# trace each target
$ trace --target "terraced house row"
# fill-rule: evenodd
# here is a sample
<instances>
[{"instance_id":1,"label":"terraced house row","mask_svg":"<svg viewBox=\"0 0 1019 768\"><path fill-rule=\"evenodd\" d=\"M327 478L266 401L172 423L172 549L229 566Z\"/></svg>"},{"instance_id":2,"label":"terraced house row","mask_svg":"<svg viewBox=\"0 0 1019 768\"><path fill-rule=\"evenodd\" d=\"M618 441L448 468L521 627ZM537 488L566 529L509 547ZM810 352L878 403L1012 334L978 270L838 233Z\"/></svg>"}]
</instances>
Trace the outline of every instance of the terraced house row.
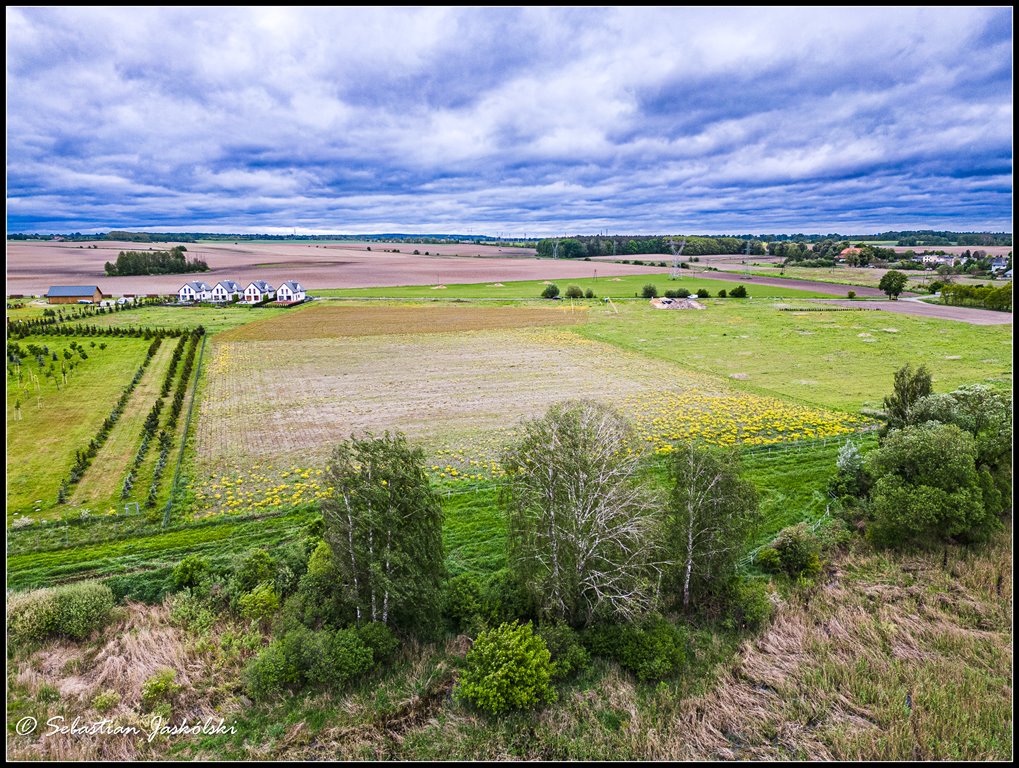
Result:
<instances>
[{"instance_id":1,"label":"terraced house row","mask_svg":"<svg viewBox=\"0 0 1019 768\"><path fill-rule=\"evenodd\" d=\"M238 302L252 304L273 300L279 303L296 303L306 300L305 288L298 281L286 281L276 288L264 280L253 281L245 289L234 280L224 280L211 287L203 281L188 281L177 292L178 300L183 303L197 303L202 302L221 303Z\"/></svg>"}]
</instances>

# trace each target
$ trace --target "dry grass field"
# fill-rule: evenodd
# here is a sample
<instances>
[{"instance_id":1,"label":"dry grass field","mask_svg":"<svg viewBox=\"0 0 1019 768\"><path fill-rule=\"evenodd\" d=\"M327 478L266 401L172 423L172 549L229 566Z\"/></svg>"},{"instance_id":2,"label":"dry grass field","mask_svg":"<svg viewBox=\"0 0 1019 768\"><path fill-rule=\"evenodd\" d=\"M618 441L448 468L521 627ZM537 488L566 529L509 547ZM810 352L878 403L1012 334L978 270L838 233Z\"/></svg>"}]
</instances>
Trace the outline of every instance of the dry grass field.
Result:
<instances>
[{"instance_id":1,"label":"dry grass field","mask_svg":"<svg viewBox=\"0 0 1019 768\"><path fill-rule=\"evenodd\" d=\"M207 388L199 413L197 443L199 464L212 471L272 457L273 461L321 462L333 444L353 433L399 429L419 441L434 445L470 435L473 446L481 444L479 437L503 434L523 417L535 416L563 397L583 397L615 402L654 391L712 387L705 378L668 364L648 366L644 357L551 328L508 327L517 313L521 327L532 321L530 313L513 308L467 311L481 316L480 322L449 323L443 333L436 326L450 316L447 308L420 307L401 332L380 337L369 323L366 335L353 335L357 325L365 320L345 306L351 322L341 329L328 329L315 337L296 340L293 320L279 322L283 339L267 340L273 326L265 324L254 338L228 333L211 343ZM501 314L504 328L483 329ZM317 312L291 316L318 320ZM380 310L368 307L367 318Z\"/></svg>"}]
</instances>

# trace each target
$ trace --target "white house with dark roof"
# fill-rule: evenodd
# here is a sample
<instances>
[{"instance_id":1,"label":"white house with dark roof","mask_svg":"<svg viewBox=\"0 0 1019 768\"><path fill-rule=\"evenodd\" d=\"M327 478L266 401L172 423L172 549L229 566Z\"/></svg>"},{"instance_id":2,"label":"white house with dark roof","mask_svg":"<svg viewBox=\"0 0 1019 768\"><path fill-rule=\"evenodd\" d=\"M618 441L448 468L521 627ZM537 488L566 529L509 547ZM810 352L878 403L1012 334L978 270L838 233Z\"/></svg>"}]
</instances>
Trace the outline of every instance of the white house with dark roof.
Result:
<instances>
[{"instance_id":1,"label":"white house with dark roof","mask_svg":"<svg viewBox=\"0 0 1019 768\"><path fill-rule=\"evenodd\" d=\"M254 304L274 297L275 291L272 285L263 280L256 280L251 283L245 288L243 301L247 303Z\"/></svg>"},{"instance_id":2,"label":"white house with dark roof","mask_svg":"<svg viewBox=\"0 0 1019 768\"><path fill-rule=\"evenodd\" d=\"M212 294L212 288L206 283L202 281L190 281L182 286L178 292L178 298L181 303L188 303L210 301Z\"/></svg>"},{"instance_id":3,"label":"white house with dark roof","mask_svg":"<svg viewBox=\"0 0 1019 768\"><path fill-rule=\"evenodd\" d=\"M286 281L279 286L276 292L276 300L279 302L297 302L304 301L306 297L305 290L299 282L295 281Z\"/></svg>"},{"instance_id":4,"label":"white house with dark roof","mask_svg":"<svg viewBox=\"0 0 1019 768\"><path fill-rule=\"evenodd\" d=\"M240 284L232 280L219 281L212 289L210 298L211 302L222 303L233 301L236 297L239 300L244 294L244 289Z\"/></svg>"}]
</instances>

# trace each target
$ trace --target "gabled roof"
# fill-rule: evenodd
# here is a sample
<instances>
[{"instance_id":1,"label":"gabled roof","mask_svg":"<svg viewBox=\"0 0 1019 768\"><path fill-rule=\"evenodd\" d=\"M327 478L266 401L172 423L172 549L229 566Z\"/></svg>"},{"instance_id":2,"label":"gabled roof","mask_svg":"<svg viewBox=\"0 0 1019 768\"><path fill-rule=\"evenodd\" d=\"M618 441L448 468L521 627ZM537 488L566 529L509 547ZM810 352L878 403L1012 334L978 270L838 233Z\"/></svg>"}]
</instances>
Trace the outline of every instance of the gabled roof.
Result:
<instances>
[{"instance_id":1,"label":"gabled roof","mask_svg":"<svg viewBox=\"0 0 1019 768\"><path fill-rule=\"evenodd\" d=\"M182 288L189 286L196 292L210 291L211 290L210 286L202 281L189 281L182 286Z\"/></svg>"},{"instance_id":2,"label":"gabled roof","mask_svg":"<svg viewBox=\"0 0 1019 768\"><path fill-rule=\"evenodd\" d=\"M221 286L228 292L243 292L243 288L236 281L230 280L224 280L217 283L217 286Z\"/></svg>"},{"instance_id":3,"label":"gabled roof","mask_svg":"<svg viewBox=\"0 0 1019 768\"><path fill-rule=\"evenodd\" d=\"M249 287L252 286L256 287L260 292L272 292L275 290L272 285L267 282L263 280L256 280L249 284Z\"/></svg>"},{"instance_id":4,"label":"gabled roof","mask_svg":"<svg viewBox=\"0 0 1019 768\"><path fill-rule=\"evenodd\" d=\"M305 289L296 281L286 281L279 287L287 286L291 291L295 292L301 292Z\"/></svg>"},{"instance_id":5,"label":"gabled roof","mask_svg":"<svg viewBox=\"0 0 1019 768\"><path fill-rule=\"evenodd\" d=\"M97 286L92 286L51 286L47 294L48 297L68 297L85 296L92 297L97 291L102 292Z\"/></svg>"}]
</instances>

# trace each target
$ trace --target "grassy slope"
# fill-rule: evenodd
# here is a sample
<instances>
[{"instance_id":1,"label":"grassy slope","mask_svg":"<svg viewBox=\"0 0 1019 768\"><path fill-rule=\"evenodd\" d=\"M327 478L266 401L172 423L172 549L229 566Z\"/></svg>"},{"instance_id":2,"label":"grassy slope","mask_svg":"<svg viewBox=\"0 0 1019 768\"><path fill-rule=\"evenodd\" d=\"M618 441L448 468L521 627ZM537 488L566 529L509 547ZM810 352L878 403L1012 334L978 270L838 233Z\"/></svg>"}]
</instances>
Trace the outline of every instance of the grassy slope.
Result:
<instances>
[{"instance_id":1,"label":"grassy slope","mask_svg":"<svg viewBox=\"0 0 1019 768\"><path fill-rule=\"evenodd\" d=\"M36 516L35 509L39 508L43 514L54 506L60 482L67 474L72 464L75 450L86 447L143 361L149 341L133 338L77 338L90 357L69 373L68 384L58 389L54 380L39 377L39 397L33 384L27 396L8 376L7 407L7 512L9 520L15 512ZM19 342L23 348L32 342L40 346L46 345L63 360L62 352L75 338L47 336L30 338ZM14 403L20 397L22 404L22 420L15 420ZM92 348L89 341L108 344L106 349ZM34 360L24 368L38 371Z\"/></svg>"},{"instance_id":2,"label":"grassy slope","mask_svg":"<svg viewBox=\"0 0 1019 768\"><path fill-rule=\"evenodd\" d=\"M538 299L546 286L545 281L508 281L501 287L494 287L495 283L451 284L440 290L430 286L408 286L373 288L332 289L311 291L311 295L349 298L368 297L436 299L471 298L502 299ZM694 293L700 288L707 288L714 297L720 289L730 289L747 282L734 275L731 286L714 279L699 279L693 274L672 281L667 273L658 274L630 275L618 277L580 278L557 280L556 284L564 294L568 285L576 285L585 291L590 288L598 297L633 298L641 292L644 284L654 284L662 296L666 290L684 288ZM801 298L824 297L832 295L814 292L751 284L745 284L751 297L780 297ZM597 269L596 263L591 270Z\"/></svg>"},{"instance_id":3,"label":"grassy slope","mask_svg":"<svg viewBox=\"0 0 1019 768\"><path fill-rule=\"evenodd\" d=\"M680 364L688 368L725 377L744 373L748 378L730 380L734 386L818 405L853 411L865 406L879 407L891 384L894 371L906 363L925 364L933 373L935 391L946 391L965 383L985 382L1001 387L1011 387L1012 326L978 326L957 322L889 314L878 311L856 312L809 312L779 311L773 302L715 302L705 311L655 311L641 305L620 305L617 313L605 308L589 310L589 323L574 330L579 334Z\"/></svg>"}]
</instances>

